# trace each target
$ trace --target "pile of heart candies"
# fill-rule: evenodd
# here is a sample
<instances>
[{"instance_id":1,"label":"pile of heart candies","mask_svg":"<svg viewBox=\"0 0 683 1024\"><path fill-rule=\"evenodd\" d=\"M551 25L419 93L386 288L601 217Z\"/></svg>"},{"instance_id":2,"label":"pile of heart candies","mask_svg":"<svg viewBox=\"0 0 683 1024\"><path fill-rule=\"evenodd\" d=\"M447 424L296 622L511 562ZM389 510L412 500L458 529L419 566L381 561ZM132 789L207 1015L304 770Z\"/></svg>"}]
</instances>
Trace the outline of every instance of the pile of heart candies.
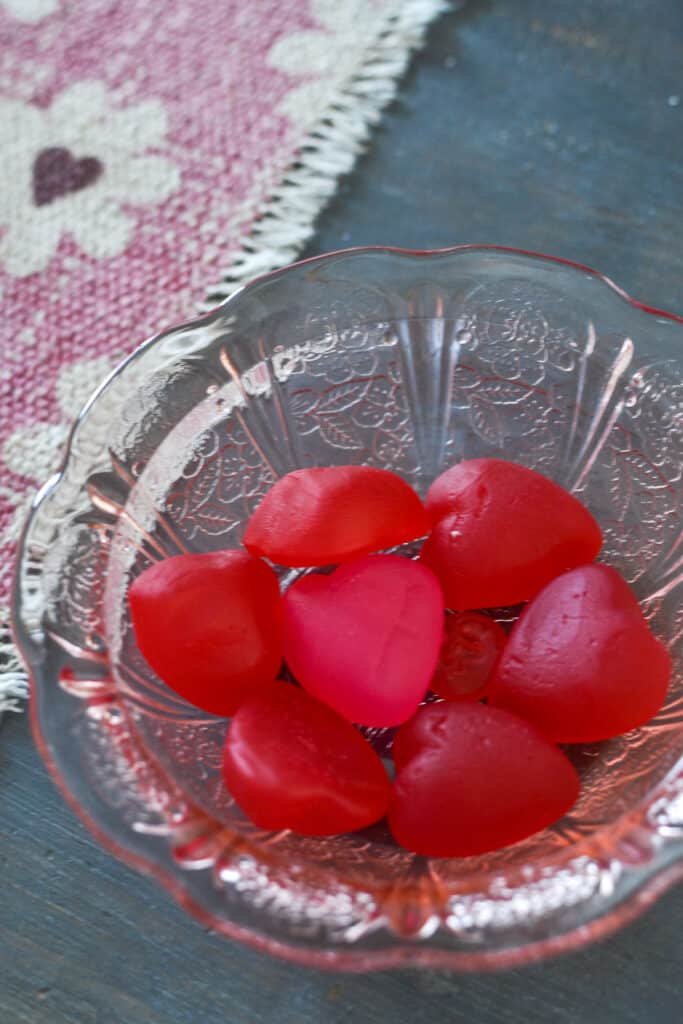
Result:
<instances>
[{"instance_id":1,"label":"pile of heart candies","mask_svg":"<svg viewBox=\"0 0 683 1024\"><path fill-rule=\"evenodd\" d=\"M664 703L671 669L668 651L652 633L630 588L615 569L595 562L603 541L597 522L578 500L542 474L503 459L473 459L455 464L432 483L424 503L408 484L392 472L360 466L312 467L286 474L268 492L247 523L242 549L170 557L144 570L129 587L130 607L138 647L154 671L183 698L210 713L230 717L222 760L225 783L239 806L259 828L319 836L359 830L386 817L395 841L417 855L467 857L510 845L550 825L572 807L579 794L579 776L559 744L589 743L613 737L648 721ZM393 776L358 727L394 727ZM485 609L525 604L509 635ZM283 595L271 563L304 570ZM417 558L380 553L426 537ZM281 679L283 660L291 679Z\"/></svg>"}]
</instances>

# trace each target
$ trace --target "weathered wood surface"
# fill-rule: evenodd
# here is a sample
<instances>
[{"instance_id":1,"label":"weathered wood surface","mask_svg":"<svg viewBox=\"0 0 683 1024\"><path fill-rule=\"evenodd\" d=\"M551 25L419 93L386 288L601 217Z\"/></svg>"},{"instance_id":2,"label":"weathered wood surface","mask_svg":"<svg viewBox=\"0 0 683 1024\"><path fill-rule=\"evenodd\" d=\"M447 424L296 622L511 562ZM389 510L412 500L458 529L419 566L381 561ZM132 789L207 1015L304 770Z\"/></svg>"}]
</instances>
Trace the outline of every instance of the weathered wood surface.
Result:
<instances>
[{"instance_id":1,"label":"weathered wood surface","mask_svg":"<svg viewBox=\"0 0 683 1024\"><path fill-rule=\"evenodd\" d=\"M683 6L670 0L592 0L472 0L463 12L446 16L433 29L427 49L419 56L368 151L321 219L310 253L364 242L426 247L469 241L497 242L555 253L599 267L642 300L683 313L683 247L681 240L683 185ZM681 1018L683 887L671 892L640 921L596 948L542 965L494 975L462 977L411 971L356 977L331 976L277 962L206 933L148 881L132 873L98 848L55 792L31 743L27 717L6 717L0 739L0 1024L338 1024L436 1024L678 1024Z\"/></svg>"}]
</instances>

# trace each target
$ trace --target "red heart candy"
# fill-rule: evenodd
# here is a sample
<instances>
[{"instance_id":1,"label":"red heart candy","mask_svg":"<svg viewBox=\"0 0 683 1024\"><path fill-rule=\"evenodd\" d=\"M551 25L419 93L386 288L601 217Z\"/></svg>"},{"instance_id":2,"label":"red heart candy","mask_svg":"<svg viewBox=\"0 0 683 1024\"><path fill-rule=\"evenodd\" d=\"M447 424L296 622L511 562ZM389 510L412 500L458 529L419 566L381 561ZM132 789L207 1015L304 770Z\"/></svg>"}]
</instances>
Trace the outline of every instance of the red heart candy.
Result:
<instances>
[{"instance_id":1,"label":"red heart candy","mask_svg":"<svg viewBox=\"0 0 683 1024\"><path fill-rule=\"evenodd\" d=\"M342 566L329 575L307 575L291 586L284 596L284 657L298 680L308 691L353 722L373 726L394 726L408 719L424 696L436 664L443 631L443 598L435 576L418 563L395 556L377 554Z\"/></svg>"},{"instance_id":2,"label":"red heart candy","mask_svg":"<svg viewBox=\"0 0 683 1024\"><path fill-rule=\"evenodd\" d=\"M278 581L274 572L263 562L242 551L179 555L154 564L133 581L129 593L132 619L138 646L151 667L168 685L190 703L216 715L231 715L252 689L272 681L278 672L282 658L282 607Z\"/></svg>"},{"instance_id":3,"label":"red heart candy","mask_svg":"<svg viewBox=\"0 0 683 1024\"><path fill-rule=\"evenodd\" d=\"M398 771L389 810L389 823L395 839L409 850L425 856L460 857L480 854L520 841L562 817L574 803L579 793L579 778L567 757L528 723L506 711L480 704L443 702L424 706L397 734L394 748Z\"/></svg>"},{"instance_id":4,"label":"red heart candy","mask_svg":"<svg viewBox=\"0 0 683 1024\"><path fill-rule=\"evenodd\" d=\"M329 835L360 829L384 817L392 786L378 756L352 725L300 689L284 682L275 682L251 697L242 705L229 725L224 751L223 772L226 785L238 804L258 827L271 830L287 828L305 835Z\"/></svg>"},{"instance_id":5,"label":"red heart candy","mask_svg":"<svg viewBox=\"0 0 683 1024\"><path fill-rule=\"evenodd\" d=\"M446 700L480 700L485 696L489 679L501 651L507 640L507 634L501 625L492 618L479 612L467 611L446 615L445 633L436 670L430 684L430 689Z\"/></svg>"},{"instance_id":6,"label":"red heart candy","mask_svg":"<svg viewBox=\"0 0 683 1024\"><path fill-rule=\"evenodd\" d=\"M560 573L593 560L599 552L602 542L601 532L593 517L579 501L551 480L521 465L497 459L476 459L459 463L438 477L427 492L426 507L435 525L422 550L422 559L437 575L442 585L448 607L462 610L510 605L531 599L543 586Z\"/></svg>"},{"instance_id":7,"label":"red heart candy","mask_svg":"<svg viewBox=\"0 0 683 1024\"><path fill-rule=\"evenodd\" d=\"M670 656L661 642L654 637L631 590L617 571L607 565L582 566L557 578L538 594L514 627L491 680L488 694L490 702L521 715L556 742L592 742L615 736L643 724L656 714L664 702L671 671Z\"/></svg>"},{"instance_id":8,"label":"red heart candy","mask_svg":"<svg viewBox=\"0 0 683 1024\"><path fill-rule=\"evenodd\" d=\"M429 520L421 500L409 485L392 472L363 466L313 467L295 471L281 478L268 492L250 519L244 535L244 546L254 554L264 556L279 564L293 566L322 566L340 563L374 551L390 548L425 535L429 529Z\"/></svg>"}]
</instances>

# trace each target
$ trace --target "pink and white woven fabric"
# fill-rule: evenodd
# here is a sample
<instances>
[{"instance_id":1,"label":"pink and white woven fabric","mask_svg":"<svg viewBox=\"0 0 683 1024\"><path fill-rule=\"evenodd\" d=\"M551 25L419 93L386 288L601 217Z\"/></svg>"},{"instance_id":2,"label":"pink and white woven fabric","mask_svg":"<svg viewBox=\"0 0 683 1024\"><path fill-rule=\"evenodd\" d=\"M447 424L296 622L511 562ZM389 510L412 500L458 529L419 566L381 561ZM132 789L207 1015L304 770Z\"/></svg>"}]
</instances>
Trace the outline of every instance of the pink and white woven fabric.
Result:
<instances>
[{"instance_id":1,"label":"pink and white woven fabric","mask_svg":"<svg viewBox=\"0 0 683 1024\"><path fill-rule=\"evenodd\" d=\"M292 260L312 230L313 219L358 151L430 19L446 6L442 0L185 0L169 4L139 0L0 0L0 352L0 667L0 708L10 706L24 684L7 632L7 609L14 547L28 498L56 466L71 418L111 366L149 334L193 315L207 295L227 294L238 281Z\"/></svg>"}]
</instances>

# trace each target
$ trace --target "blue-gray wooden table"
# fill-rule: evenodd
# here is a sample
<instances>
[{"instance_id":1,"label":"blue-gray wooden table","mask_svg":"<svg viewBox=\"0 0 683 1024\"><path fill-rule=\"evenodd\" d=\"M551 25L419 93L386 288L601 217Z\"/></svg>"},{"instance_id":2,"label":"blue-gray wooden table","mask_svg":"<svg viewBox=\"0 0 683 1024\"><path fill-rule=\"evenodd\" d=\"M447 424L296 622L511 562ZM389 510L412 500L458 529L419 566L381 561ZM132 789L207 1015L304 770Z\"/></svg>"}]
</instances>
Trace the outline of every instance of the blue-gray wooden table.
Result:
<instances>
[{"instance_id":1,"label":"blue-gray wooden table","mask_svg":"<svg viewBox=\"0 0 683 1024\"><path fill-rule=\"evenodd\" d=\"M683 4L675 0L471 0L463 11L444 16L432 29L427 47L417 58L367 152L322 217L308 253L358 244L383 243L424 248L464 242L494 242L549 252L596 266L647 302L683 314ZM161 891L102 852L58 796L34 749L25 716L6 716L0 732L0 1024L393 1024L678 1024L683 1018L683 886L667 894L651 911L620 934L588 950L530 968L479 977L407 970L366 976L329 975L278 962L209 934L186 916Z\"/></svg>"}]
</instances>

